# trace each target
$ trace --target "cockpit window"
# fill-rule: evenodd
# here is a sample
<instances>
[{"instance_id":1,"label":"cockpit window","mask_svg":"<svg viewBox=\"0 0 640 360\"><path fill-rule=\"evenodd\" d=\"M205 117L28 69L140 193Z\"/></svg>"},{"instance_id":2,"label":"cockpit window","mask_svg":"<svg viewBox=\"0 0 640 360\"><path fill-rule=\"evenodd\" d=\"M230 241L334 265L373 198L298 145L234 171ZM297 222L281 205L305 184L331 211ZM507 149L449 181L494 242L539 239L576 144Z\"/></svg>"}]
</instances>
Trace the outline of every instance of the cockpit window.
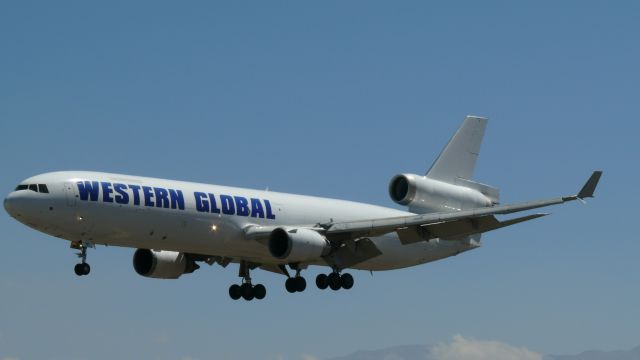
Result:
<instances>
[{"instance_id":1,"label":"cockpit window","mask_svg":"<svg viewBox=\"0 0 640 360\"><path fill-rule=\"evenodd\" d=\"M46 184L19 184L15 189L14 191L27 190L28 190L41 193L50 193Z\"/></svg>"}]
</instances>

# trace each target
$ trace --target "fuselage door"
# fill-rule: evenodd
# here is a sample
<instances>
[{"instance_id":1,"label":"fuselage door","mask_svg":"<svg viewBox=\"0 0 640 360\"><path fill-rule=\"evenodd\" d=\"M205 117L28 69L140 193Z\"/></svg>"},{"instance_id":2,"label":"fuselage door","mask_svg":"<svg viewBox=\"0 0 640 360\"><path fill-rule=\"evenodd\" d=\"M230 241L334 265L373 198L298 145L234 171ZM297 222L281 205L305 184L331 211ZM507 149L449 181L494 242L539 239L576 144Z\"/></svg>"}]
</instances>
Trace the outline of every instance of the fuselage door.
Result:
<instances>
[{"instance_id":1,"label":"fuselage door","mask_svg":"<svg viewBox=\"0 0 640 360\"><path fill-rule=\"evenodd\" d=\"M64 185L66 199L67 201L67 205L73 207L76 205L76 200L77 196L75 184L71 182L66 182Z\"/></svg>"}]
</instances>

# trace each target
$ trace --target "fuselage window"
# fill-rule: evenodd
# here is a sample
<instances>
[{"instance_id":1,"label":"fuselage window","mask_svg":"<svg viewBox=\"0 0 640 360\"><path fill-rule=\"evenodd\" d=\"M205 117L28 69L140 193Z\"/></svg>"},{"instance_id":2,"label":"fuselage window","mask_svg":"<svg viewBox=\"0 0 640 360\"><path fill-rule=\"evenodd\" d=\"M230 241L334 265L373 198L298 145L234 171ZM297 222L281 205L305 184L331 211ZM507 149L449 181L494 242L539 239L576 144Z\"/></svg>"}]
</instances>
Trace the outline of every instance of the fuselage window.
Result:
<instances>
[{"instance_id":1,"label":"fuselage window","mask_svg":"<svg viewBox=\"0 0 640 360\"><path fill-rule=\"evenodd\" d=\"M38 184L38 189L40 193L49 193L47 186L44 184Z\"/></svg>"},{"instance_id":2,"label":"fuselage window","mask_svg":"<svg viewBox=\"0 0 640 360\"><path fill-rule=\"evenodd\" d=\"M28 185L25 184L22 184L18 185L15 189L15 191L24 190L28 189Z\"/></svg>"},{"instance_id":3,"label":"fuselage window","mask_svg":"<svg viewBox=\"0 0 640 360\"><path fill-rule=\"evenodd\" d=\"M38 192L38 189L36 184L30 184L29 186L29 190L36 192Z\"/></svg>"}]
</instances>

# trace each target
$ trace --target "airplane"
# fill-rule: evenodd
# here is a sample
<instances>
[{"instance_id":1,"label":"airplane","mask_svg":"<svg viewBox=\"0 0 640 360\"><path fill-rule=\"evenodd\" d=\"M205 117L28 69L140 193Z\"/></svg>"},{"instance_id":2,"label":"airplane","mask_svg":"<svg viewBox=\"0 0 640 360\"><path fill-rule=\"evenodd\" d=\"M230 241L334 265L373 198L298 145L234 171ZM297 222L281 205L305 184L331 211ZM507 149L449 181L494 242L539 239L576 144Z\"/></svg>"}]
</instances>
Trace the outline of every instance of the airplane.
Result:
<instances>
[{"instance_id":1,"label":"airplane","mask_svg":"<svg viewBox=\"0 0 640 360\"><path fill-rule=\"evenodd\" d=\"M542 217L548 213L535 213L499 221L496 215L505 215L592 197L603 171L594 171L578 194L515 204L500 205L498 189L472 180L488 118L468 115L425 175L405 173L392 177L387 191L394 202L408 207L408 211L349 201L223 186L99 172L79 171L48 172L25 179L4 200L4 208L16 220L36 230L70 242L70 247L77 250L80 261L73 269L78 276L88 275L87 249L100 245L135 248L132 267L138 274L149 278L174 279L199 269L198 263L227 265L238 264L240 283L229 286L229 296L235 300L263 299L266 295L265 285L252 283L251 270L261 269L286 276L285 287L290 294L306 290L306 281L301 272L311 266L326 266L330 270L315 277L318 289L351 289L355 278L344 270L353 269L377 271L405 268L443 259L479 247L483 233Z\"/></svg>"}]
</instances>

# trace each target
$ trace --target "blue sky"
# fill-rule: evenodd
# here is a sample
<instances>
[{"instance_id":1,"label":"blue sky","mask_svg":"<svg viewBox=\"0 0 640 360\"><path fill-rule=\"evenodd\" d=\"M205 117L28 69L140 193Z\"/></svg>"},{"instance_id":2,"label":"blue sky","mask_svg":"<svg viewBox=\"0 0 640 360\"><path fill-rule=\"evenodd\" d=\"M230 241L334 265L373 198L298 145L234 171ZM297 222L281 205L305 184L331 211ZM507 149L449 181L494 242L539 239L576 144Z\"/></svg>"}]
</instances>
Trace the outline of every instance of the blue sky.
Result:
<instances>
[{"instance_id":1,"label":"blue sky","mask_svg":"<svg viewBox=\"0 0 640 360\"><path fill-rule=\"evenodd\" d=\"M388 179L399 172L424 172L467 113L488 116L490 120L475 179L501 188L503 203L574 193L595 168L606 171L596 196L587 206L575 203L551 209L553 216L486 235L483 248L450 259L400 271L374 273L354 272L355 288L335 293L310 288L303 294L289 295L284 289L284 279L268 272L253 275L268 287L267 301L247 303L230 301L226 288L237 280L237 268L206 267L175 282L138 277L131 267L132 249L102 248L90 252L91 276L78 278L72 273L76 259L67 243L31 230L0 213L0 358L39 359L184 359L299 359L307 353L321 358L390 345L447 341L457 334L523 346L542 353L572 353L592 348L607 349L630 348L640 343L639 241L634 223L638 194L638 120L640 65L638 6L636 2L403 2L163 2L23 2L0 4L0 181L5 194L27 176L54 170L99 170L317 195L394 206L387 194ZM306 277L311 280L320 270L311 268Z\"/></svg>"}]
</instances>

